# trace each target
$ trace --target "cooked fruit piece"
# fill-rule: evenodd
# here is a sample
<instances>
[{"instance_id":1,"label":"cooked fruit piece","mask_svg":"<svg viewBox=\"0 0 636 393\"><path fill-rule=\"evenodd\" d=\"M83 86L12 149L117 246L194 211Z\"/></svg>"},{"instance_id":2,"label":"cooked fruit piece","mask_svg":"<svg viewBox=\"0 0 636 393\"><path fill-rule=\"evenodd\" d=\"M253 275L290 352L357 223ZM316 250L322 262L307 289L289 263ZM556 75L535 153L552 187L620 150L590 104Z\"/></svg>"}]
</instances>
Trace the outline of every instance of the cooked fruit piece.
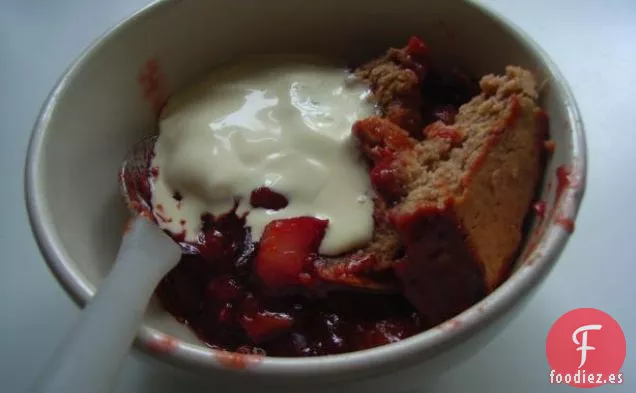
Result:
<instances>
[{"instance_id":1,"label":"cooked fruit piece","mask_svg":"<svg viewBox=\"0 0 636 393\"><path fill-rule=\"evenodd\" d=\"M427 45L420 38L416 36L412 36L409 40L406 49L408 54L412 57L422 61L426 60L429 52Z\"/></svg>"},{"instance_id":2,"label":"cooked fruit piece","mask_svg":"<svg viewBox=\"0 0 636 393\"><path fill-rule=\"evenodd\" d=\"M312 263L318 250L321 241L324 236L328 221L310 217L299 217L272 221L267 225L261 237L254 263L254 267L256 274L262 283L267 289L275 291L292 286L307 285L307 279L311 278Z\"/></svg>"}]
</instances>

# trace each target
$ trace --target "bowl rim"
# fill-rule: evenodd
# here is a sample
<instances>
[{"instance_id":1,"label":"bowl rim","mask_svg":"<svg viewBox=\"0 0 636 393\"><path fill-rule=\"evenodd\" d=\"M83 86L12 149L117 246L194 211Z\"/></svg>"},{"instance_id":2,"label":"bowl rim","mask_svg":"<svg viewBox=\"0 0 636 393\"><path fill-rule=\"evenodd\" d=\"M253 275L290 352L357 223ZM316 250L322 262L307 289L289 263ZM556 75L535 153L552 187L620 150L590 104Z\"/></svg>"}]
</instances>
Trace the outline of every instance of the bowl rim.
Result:
<instances>
[{"instance_id":1,"label":"bowl rim","mask_svg":"<svg viewBox=\"0 0 636 393\"><path fill-rule=\"evenodd\" d=\"M351 372L360 373L381 367L385 370L397 369L431 357L470 337L507 312L538 285L556 263L571 234L558 225L552 225L543 233L539 245L530 255L532 263L525 263L494 291L483 299L450 320L399 342L360 351L336 355L301 358L261 357L257 367L232 366L217 356L224 352L179 341L173 351L159 352L153 349L153 343L164 335L156 329L142 325L135 340L135 347L152 356L178 366L187 366L268 376L291 377L323 376ZM74 266L57 235L46 204L42 182L41 160L47 129L60 98L85 64L106 41L159 10L179 2L174 0L160 0L146 6L117 24L99 37L72 62L55 85L40 110L27 149L24 177L25 200L29 221L37 244L50 270L70 297L82 308L92 296L94 290L84 277ZM507 18L471 0L463 3L490 19L516 38L522 45L554 79L555 94L564 101L571 130L570 160L567 164L576 166L578 173L578 187L566 190L559 207L575 221L584 195L587 171L587 150L583 121L569 85L553 61L537 43Z\"/></svg>"}]
</instances>

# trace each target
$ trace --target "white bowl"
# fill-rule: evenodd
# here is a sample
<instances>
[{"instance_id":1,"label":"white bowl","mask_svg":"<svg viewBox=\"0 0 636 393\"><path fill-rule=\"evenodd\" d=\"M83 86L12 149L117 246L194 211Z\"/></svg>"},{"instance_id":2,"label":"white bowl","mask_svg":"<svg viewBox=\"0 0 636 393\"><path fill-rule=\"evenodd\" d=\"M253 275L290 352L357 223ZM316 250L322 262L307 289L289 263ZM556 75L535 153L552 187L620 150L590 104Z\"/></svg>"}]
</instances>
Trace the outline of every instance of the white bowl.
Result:
<instances>
[{"instance_id":1,"label":"white bowl","mask_svg":"<svg viewBox=\"0 0 636 393\"><path fill-rule=\"evenodd\" d=\"M140 11L99 39L65 73L45 103L33 133L26 160L26 198L30 220L39 246L53 274L80 306L85 304L108 271L118 247L126 212L118 192L117 171L130 146L155 130L156 110L166 97L217 64L245 53L285 51L312 51L351 58L378 54L390 46L401 46L411 34L422 36L441 62L465 66L476 75L503 72L506 64L517 64L533 70L546 81L542 102L551 120L551 133L557 147L548 167L542 197L547 203L547 214L541 225L534 225L533 251L517 263L512 276L491 295L446 323L398 343L349 354L312 358L259 358L216 352L203 345L192 333L155 304L150 305L135 346L156 357L187 369L197 370L218 381L229 381L237 386L288 386L303 390L339 387L395 391L414 386L471 356L507 325L550 271L570 235L559 222L559 217L575 218L584 191L586 167L583 126L572 94L554 64L531 40L510 23L472 3L456 1L341 1L245 0L161 1ZM568 164L577 180L556 202L554 196L555 169Z\"/></svg>"}]
</instances>

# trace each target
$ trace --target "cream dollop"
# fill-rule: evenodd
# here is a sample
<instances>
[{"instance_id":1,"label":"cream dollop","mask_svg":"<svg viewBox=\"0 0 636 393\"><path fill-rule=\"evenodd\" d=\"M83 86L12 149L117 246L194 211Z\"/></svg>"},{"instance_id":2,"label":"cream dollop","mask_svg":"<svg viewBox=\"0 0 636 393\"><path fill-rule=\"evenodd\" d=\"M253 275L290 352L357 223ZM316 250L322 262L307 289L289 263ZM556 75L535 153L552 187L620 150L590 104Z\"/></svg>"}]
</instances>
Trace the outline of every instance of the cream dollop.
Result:
<instances>
[{"instance_id":1,"label":"cream dollop","mask_svg":"<svg viewBox=\"0 0 636 393\"><path fill-rule=\"evenodd\" d=\"M253 240L259 240L265 226L273 220L302 216L312 216L330 221L319 251L323 255L336 255L363 245L371 240L373 232L373 200L367 170L356 148L351 132L352 123L375 113L368 86L349 78L344 68L325 59L305 56L257 55L214 69L206 78L170 98L160 117L159 132L151 165L159 170L153 180L153 204L161 226L174 233L185 232L186 241L194 241L200 231L201 214L207 212L217 215L230 211L238 200L237 214L247 213L246 222L250 228ZM249 202L251 191L263 186L283 195L290 201L284 209L276 210L252 207ZM175 192L180 193L179 201L174 198Z\"/></svg>"}]
</instances>

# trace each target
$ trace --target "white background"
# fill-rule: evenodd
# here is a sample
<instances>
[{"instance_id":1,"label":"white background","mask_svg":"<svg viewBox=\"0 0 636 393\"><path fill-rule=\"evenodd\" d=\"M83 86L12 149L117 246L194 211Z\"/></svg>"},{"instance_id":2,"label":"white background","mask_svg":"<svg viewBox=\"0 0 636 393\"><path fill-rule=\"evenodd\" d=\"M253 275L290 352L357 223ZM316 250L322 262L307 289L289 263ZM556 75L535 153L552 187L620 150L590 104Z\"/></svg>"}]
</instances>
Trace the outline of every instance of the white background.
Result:
<instances>
[{"instance_id":1,"label":"white background","mask_svg":"<svg viewBox=\"0 0 636 393\"><path fill-rule=\"evenodd\" d=\"M552 56L572 86L585 121L590 159L588 187L575 232L561 259L536 297L519 318L480 354L444 375L434 388L434 392L559 392L575 390L570 387L549 385L544 340L552 323L565 312L578 307L595 307L609 313L621 324L627 338L627 358L623 368L625 385L600 387L594 391L636 392L636 363L633 347L636 336L636 265L635 210L636 191L636 0L498 0L483 1L529 32ZM90 42L116 23L146 4L149 0L0 0L0 200L0 367L0 392L22 392L79 312L48 271L33 240L27 221L23 200L23 166L26 145L38 110L57 79L68 65ZM117 392L197 392L205 390L203 382L185 373L132 354L127 360L118 384Z\"/></svg>"}]
</instances>

